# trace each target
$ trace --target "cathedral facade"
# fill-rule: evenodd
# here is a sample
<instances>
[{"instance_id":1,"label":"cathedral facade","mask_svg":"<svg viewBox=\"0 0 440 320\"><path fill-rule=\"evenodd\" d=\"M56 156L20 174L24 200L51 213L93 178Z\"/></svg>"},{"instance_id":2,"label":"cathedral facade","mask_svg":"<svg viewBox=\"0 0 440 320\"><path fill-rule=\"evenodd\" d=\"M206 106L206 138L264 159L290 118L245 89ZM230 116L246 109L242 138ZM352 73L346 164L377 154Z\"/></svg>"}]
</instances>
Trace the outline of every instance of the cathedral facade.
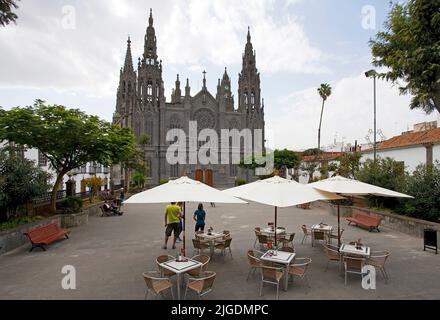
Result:
<instances>
[{"instance_id":1,"label":"cathedral facade","mask_svg":"<svg viewBox=\"0 0 440 320\"><path fill-rule=\"evenodd\" d=\"M236 129L240 131L246 128L253 130L260 129L263 133L259 142L264 146L264 101L261 97L260 76L256 66L256 54L253 48L249 29L244 52L242 56L242 69L238 79L238 106L234 107L234 97L231 91L231 81L226 68L218 82L216 95L211 94L206 87L206 72L203 73L203 85L201 91L192 94L189 79L182 84L178 74L169 103L165 98L162 61L158 57L157 42L151 9L145 37L143 56L138 59L137 70L133 66L130 37L127 42L127 49L124 66L121 70L113 122L122 126L130 128L141 143L148 167L148 185L155 186L166 180L177 178L184 175L216 187L229 187L234 185L238 179L254 180L254 172L240 168L238 164L226 163L215 164L185 163L170 164L167 160L166 154L172 142L167 141L166 136L170 130L181 129L188 134L190 121L196 121L198 131L209 128L218 132L219 140L221 129ZM123 183L124 173L120 172L113 175L113 183ZM241 157L245 150L240 150ZM197 148L201 146L199 141Z\"/></svg>"}]
</instances>

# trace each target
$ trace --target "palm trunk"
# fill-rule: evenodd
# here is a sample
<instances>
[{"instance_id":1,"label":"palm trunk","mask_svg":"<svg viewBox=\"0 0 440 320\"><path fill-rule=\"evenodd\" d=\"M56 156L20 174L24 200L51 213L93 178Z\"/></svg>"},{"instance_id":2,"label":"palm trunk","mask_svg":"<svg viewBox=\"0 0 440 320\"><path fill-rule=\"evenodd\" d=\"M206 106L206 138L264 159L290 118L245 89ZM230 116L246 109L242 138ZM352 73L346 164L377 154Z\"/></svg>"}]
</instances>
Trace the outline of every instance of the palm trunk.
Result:
<instances>
[{"instance_id":1,"label":"palm trunk","mask_svg":"<svg viewBox=\"0 0 440 320\"><path fill-rule=\"evenodd\" d=\"M321 146L321 129L323 113L325 100L323 99L322 103L322 107L321 111L319 127L318 132L318 153L320 152Z\"/></svg>"},{"instance_id":2,"label":"palm trunk","mask_svg":"<svg viewBox=\"0 0 440 320\"><path fill-rule=\"evenodd\" d=\"M439 89L438 93L434 93L432 99L433 97L433 101L436 109L440 114L440 91Z\"/></svg>"}]
</instances>

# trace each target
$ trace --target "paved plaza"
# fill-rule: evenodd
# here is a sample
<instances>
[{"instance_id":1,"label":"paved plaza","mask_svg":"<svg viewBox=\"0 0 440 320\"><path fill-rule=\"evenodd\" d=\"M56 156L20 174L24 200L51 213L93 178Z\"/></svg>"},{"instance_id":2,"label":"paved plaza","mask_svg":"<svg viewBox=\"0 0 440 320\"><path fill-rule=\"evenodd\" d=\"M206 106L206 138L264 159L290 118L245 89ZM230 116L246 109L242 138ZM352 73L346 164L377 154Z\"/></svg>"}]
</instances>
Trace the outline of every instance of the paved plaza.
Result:
<instances>
[{"instance_id":1,"label":"paved plaza","mask_svg":"<svg viewBox=\"0 0 440 320\"><path fill-rule=\"evenodd\" d=\"M176 250L163 250L164 220L163 205L125 205L123 217L90 217L87 225L72 229L71 239L56 242L45 252L38 250L28 252L30 246L26 245L0 257L0 299L144 299L145 288L142 272L156 269L155 258L165 253L175 255ZM288 232L296 232L295 245L297 257L309 257L313 259L309 272L310 290L298 279L290 283L288 291L280 290L280 299L440 299L440 255L422 251L422 240L382 227L380 233L366 231L347 224L345 220L341 220L344 229L343 242L359 239L374 250L388 250L392 252L386 266L391 279L387 285L378 271L376 290L363 290L359 276L351 275L347 286L344 285L344 277L339 273L337 264L331 263L326 273L325 268L327 259L321 247L311 247L310 239L302 245L301 225L323 222L336 226L336 218L316 205L310 211L294 208L279 209L278 225L286 227ZM203 299L275 299L276 290L275 286L265 285L263 296L259 297L260 274L246 280L249 269L246 251L252 249L255 238L254 227L267 225L268 221L273 221L274 211L272 207L251 203L247 205L231 205L219 204L213 209L207 203L207 227L213 226L215 230L231 230L233 259L229 255L221 256L218 251L211 261L208 269L217 273L213 291ZM77 290L63 290L60 282L64 276L61 272L64 265L73 265L76 270ZM194 223L191 216L197 204L187 204L187 234L189 253L193 255L192 240ZM196 299L195 295L189 294L187 299Z\"/></svg>"}]
</instances>

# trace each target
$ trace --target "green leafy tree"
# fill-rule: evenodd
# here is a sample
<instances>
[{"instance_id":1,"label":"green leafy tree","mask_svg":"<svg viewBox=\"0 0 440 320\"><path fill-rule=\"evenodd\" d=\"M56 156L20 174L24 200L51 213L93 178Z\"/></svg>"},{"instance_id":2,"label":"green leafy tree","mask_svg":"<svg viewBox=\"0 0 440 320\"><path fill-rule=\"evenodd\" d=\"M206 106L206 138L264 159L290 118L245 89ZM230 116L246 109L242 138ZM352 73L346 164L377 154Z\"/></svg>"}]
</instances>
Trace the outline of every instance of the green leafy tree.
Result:
<instances>
[{"instance_id":1,"label":"green leafy tree","mask_svg":"<svg viewBox=\"0 0 440 320\"><path fill-rule=\"evenodd\" d=\"M11 141L32 148L37 148L46 156L57 177L52 191L51 202L51 210L54 214L56 207L56 193L59 188L65 174L90 162L95 162L106 166L123 161L131 157L134 151L134 138L129 129L120 127L102 120L95 116L90 116L77 109L69 109L60 105L47 105L43 100L37 100L33 106L23 107L18 107L0 113L0 140Z\"/></svg>"},{"instance_id":2,"label":"green leafy tree","mask_svg":"<svg viewBox=\"0 0 440 320\"><path fill-rule=\"evenodd\" d=\"M318 155L319 153L319 149L317 148L310 148L312 149L308 149L302 152L302 156L309 156Z\"/></svg>"},{"instance_id":3,"label":"green leafy tree","mask_svg":"<svg viewBox=\"0 0 440 320\"><path fill-rule=\"evenodd\" d=\"M407 176L401 162L398 162L391 158L378 158L376 164L373 159L369 159L364 163L362 164L359 170L355 175L355 178L363 182L399 192L402 192L405 188ZM395 198L379 197L370 197L370 205L383 206L389 208L394 208L399 204L399 200Z\"/></svg>"},{"instance_id":4,"label":"green leafy tree","mask_svg":"<svg viewBox=\"0 0 440 320\"><path fill-rule=\"evenodd\" d=\"M279 170L284 167L287 168L297 168L300 162L300 158L299 154L295 152L290 150L285 149L283 150L276 150L273 152L274 160L274 169ZM248 158L247 161L244 159L240 162L240 167L247 169L255 169L259 167L265 167L265 159L264 161L266 155L261 155L257 158L252 155L252 158Z\"/></svg>"},{"instance_id":5,"label":"green leafy tree","mask_svg":"<svg viewBox=\"0 0 440 320\"><path fill-rule=\"evenodd\" d=\"M408 177L405 192L415 198L402 200L402 205L399 211L407 215L422 219L439 222L440 216L440 162L438 162L432 166L428 166L422 165L418 166L411 176Z\"/></svg>"},{"instance_id":6,"label":"green leafy tree","mask_svg":"<svg viewBox=\"0 0 440 320\"><path fill-rule=\"evenodd\" d=\"M281 169L282 167L291 168L297 168L299 165L300 161L300 157L298 153L291 150L283 149L285 150L275 150L274 153L274 165L275 169Z\"/></svg>"},{"instance_id":7,"label":"green leafy tree","mask_svg":"<svg viewBox=\"0 0 440 320\"><path fill-rule=\"evenodd\" d=\"M330 85L326 83L322 83L318 89L317 88L318 93L322 99L322 106L321 110L319 126L318 133L318 151L322 150L321 149L321 131L322 119L324 110L324 106L326 101L331 94L332 93L332 89Z\"/></svg>"},{"instance_id":8,"label":"green leafy tree","mask_svg":"<svg viewBox=\"0 0 440 320\"><path fill-rule=\"evenodd\" d=\"M17 17L16 13L13 12L14 9L18 9L18 7L17 2L21 0L0 0L0 25L4 27L13 21L15 24Z\"/></svg>"},{"instance_id":9,"label":"green leafy tree","mask_svg":"<svg viewBox=\"0 0 440 320\"><path fill-rule=\"evenodd\" d=\"M10 213L13 217L16 213L16 209L21 205L25 204L34 198L48 192L51 187L49 183L50 175L34 164L34 162L23 158L9 148L4 148L0 150L0 221L4 221L8 220Z\"/></svg>"},{"instance_id":10,"label":"green leafy tree","mask_svg":"<svg viewBox=\"0 0 440 320\"><path fill-rule=\"evenodd\" d=\"M392 4L391 10L385 23L385 30L378 33L375 39L370 41L373 57L373 65L380 67L386 67L388 71L381 76L399 85L400 92L404 94L408 93L412 94L411 109L420 108L429 113L436 109L440 113L440 0L410 0L404 4L396 3Z\"/></svg>"},{"instance_id":11,"label":"green leafy tree","mask_svg":"<svg viewBox=\"0 0 440 320\"><path fill-rule=\"evenodd\" d=\"M342 156L338 157L339 165L338 165L336 170L336 174L347 178L355 178L356 175L359 170L360 166L360 160L362 156L360 153L344 153Z\"/></svg>"}]
</instances>

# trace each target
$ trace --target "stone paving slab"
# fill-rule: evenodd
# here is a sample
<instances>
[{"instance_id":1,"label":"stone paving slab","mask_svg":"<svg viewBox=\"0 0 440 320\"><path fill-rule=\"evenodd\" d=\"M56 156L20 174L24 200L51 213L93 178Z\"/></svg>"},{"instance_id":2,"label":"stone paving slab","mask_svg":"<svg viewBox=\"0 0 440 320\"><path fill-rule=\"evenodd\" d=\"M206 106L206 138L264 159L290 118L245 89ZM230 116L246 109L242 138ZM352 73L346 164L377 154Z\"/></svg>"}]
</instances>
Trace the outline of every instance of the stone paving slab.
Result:
<instances>
[{"instance_id":1,"label":"stone paving slab","mask_svg":"<svg viewBox=\"0 0 440 320\"><path fill-rule=\"evenodd\" d=\"M28 244L0 257L0 299L143 299L145 290L142 272L156 269L155 258L164 253L175 255L177 250L161 250L164 235L163 218L163 205L125 205L123 217L90 217L88 225L72 229L71 239L59 241L48 247L46 252L35 250L30 254ZM325 273L326 257L321 247L312 248L309 239L302 245L301 224L310 225L321 222L336 225L336 218L323 209L316 207L309 210L290 208L279 209L278 224L287 228L288 232L296 232L295 245L298 257L309 257L314 260L309 270L310 290L297 278L287 292L280 290L280 299L440 299L440 256L423 250L422 240L383 227L380 233L366 231L353 226L348 226L345 220L341 220L345 230L343 239L347 242L361 238L363 242L374 250L388 250L392 252L387 267L391 279L387 285L378 273L376 290L362 290L360 276L350 275L348 285L344 287L344 278L340 275L336 264L331 264ZM258 293L260 276L258 274L246 281L246 277L249 270L246 255L247 250L252 248L255 238L253 230L256 226L266 226L268 221L273 221L274 211L272 207L253 203L246 205L233 205L219 204L213 209L206 203L207 217L207 226L213 226L216 231L231 230L233 258L216 253L208 269L218 272L213 291L203 299L274 299L276 288L266 285L261 298ZM76 268L77 290L63 290L60 284L64 275L60 270L66 265L72 265ZM189 253L193 254L191 241L194 225L191 214L187 214L188 223L187 234ZM192 213L196 208L197 204L187 204L187 212ZM195 299L196 295L189 295L189 299Z\"/></svg>"}]
</instances>

